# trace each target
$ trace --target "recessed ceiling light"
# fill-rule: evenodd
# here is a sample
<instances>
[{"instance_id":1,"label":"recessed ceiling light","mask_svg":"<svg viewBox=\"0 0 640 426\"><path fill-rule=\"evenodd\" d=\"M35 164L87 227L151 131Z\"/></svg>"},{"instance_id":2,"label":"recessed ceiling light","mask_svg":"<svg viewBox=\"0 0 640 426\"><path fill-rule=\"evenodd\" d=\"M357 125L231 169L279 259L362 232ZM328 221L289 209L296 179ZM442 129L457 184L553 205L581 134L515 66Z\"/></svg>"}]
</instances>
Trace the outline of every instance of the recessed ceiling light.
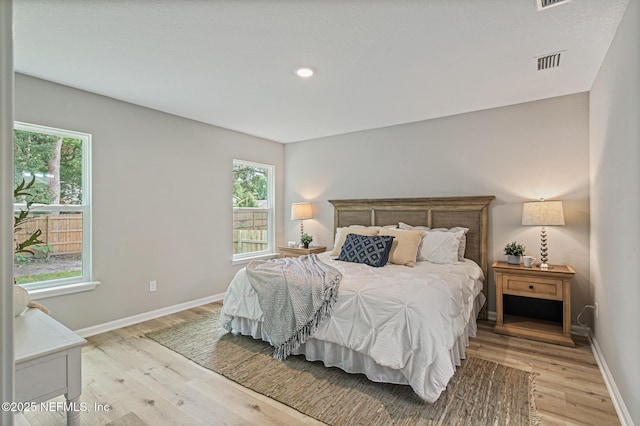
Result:
<instances>
[{"instance_id":1,"label":"recessed ceiling light","mask_svg":"<svg viewBox=\"0 0 640 426\"><path fill-rule=\"evenodd\" d=\"M301 67L295 70L296 75L297 75L302 78L308 78L314 75L315 71L313 68L307 67Z\"/></svg>"}]
</instances>

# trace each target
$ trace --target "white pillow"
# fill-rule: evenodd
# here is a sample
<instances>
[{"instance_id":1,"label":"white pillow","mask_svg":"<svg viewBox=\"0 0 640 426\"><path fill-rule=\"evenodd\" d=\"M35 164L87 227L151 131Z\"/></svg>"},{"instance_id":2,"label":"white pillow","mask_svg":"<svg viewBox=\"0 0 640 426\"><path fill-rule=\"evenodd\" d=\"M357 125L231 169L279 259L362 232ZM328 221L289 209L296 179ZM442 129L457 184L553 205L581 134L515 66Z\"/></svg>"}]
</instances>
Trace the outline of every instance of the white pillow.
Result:
<instances>
[{"instance_id":1,"label":"white pillow","mask_svg":"<svg viewBox=\"0 0 640 426\"><path fill-rule=\"evenodd\" d=\"M452 232L435 231L431 230L424 233L423 238L422 247L418 256L433 263L444 264L456 263L459 261L458 256L458 251L460 244L460 240L464 235L464 231Z\"/></svg>"},{"instance_id":2,"label":"white pillow","mask_svg":"<svg viewBox=\"0 0 640 426\"><path fill-rule=\"evenodd\" d=\"M463 232L459 239L458 256L458 261L463 261L464 259L466 248L466 235L470 228L460 227L453 227L448 229L446 228L434 228L433 231L450 232L457 233L461 231Z\"/></svg>"},{"instance_id":3,"label":"white pillow","mask_svg":"<svg viewBox=\"0 0 640 426\"><path fill-rule=\"evenodd\" d=\"M466 235L470 228L458 227L454 227L449 229L445 228L436 228L432 229L428 227L424 226L412 226L402 222L399 222L398 227L399 229L408 230L438 231L443 232L451 232L456 233L463 230L463 234L459 237L458 256L458 261L463 261L465 253L466 247ZM422 248L423 242L421 241L417 259L419 261L427 260L422 256ZM424 235L423 238L424 241Z\"/></svg>"},{"instance_id":4,"label":"white pillow","mask_svg":"<svg viewBox=\"0 0 640 426\"><path fill-rule=\"evenodd\" d=\"M398 223L398 228L404 230L424 230L422 231L430 230L430 228L425 226L415 226L409 225L405 223L401 222Z\"/></svg>"}]
</instances>

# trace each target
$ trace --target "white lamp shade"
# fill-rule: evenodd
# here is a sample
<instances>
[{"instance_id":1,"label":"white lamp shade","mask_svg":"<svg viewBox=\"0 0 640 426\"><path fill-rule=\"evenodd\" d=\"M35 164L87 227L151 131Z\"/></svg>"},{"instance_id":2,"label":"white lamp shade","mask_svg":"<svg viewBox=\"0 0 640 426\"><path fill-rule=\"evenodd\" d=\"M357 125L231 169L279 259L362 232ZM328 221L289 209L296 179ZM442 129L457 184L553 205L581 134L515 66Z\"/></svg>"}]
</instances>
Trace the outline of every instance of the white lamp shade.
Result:
<instances>
[{"instance_id":1,"label":"white lamp shade","mask_svg":"<svg viewBox=\"0 0 640 426\"><path fill-rule=\"evenodd\" d=\"M312 208L312 204L308 202L302 202L298 203L292 203L291 208L291 220L300 220L311 219L313 216Z\"/></svg>"},{"instance_id":2,"label":"white lamp shade","mask_svg":"<svg viewBox=\"0 0 640 426\"><path fill-rule=\"evenodd\" d=\"M534 202L527 202L523 204L522 225L552 226L555 225L565 225L562 201L536 201Z\"/></svg>"}]
</instances>

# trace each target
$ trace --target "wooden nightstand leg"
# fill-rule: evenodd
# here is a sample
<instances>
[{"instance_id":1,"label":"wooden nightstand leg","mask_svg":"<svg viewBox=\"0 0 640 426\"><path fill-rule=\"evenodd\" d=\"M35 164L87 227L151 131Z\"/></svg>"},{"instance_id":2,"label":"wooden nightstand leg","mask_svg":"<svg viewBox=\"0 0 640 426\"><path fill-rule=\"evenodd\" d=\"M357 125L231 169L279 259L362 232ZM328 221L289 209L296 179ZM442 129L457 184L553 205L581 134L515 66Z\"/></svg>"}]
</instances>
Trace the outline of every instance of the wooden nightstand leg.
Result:
<instances>
[{"instance_id":1,"label":"wooden nightstand leg","mask_svg":"<svg viewBox=\"0 0 640 426\"><path fill-rule=\"evenodd\" d=\"M503 306L503 302L502 273L496 273L495 275L496 281L495 285L496 289L496 326L502 326L504 319Z\"/></svg>"},{"instance_id":2,"label":"wooden nightstand leg","mask_svg":"<svg viewBox=\"0 0 640 426\"><path fill-rule=\"evenodd\" d=\"M570 282L567 280L563 280L563 333L565 337L571 339L571 309L570 286Z\"/></svg>"}]
</instances>

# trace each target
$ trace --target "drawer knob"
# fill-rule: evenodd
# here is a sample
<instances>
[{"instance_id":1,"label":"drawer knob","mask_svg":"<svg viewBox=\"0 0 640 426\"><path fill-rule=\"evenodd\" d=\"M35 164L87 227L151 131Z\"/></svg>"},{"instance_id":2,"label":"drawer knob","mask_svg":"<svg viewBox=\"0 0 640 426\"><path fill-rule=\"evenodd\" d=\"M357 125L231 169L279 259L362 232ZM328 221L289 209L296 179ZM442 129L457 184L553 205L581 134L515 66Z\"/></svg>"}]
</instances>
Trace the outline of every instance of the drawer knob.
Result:
<instances>
[{"instance_id":1,"label":"drawer knob","mask_svg":"<svg viewBox=\"0 0 640 426\"><path fill-rule=\"evenodd\" d=\"M532 290L534 289L534 286L533 285L529 285L529 289Z\"/></svg>"}]
</instances>

